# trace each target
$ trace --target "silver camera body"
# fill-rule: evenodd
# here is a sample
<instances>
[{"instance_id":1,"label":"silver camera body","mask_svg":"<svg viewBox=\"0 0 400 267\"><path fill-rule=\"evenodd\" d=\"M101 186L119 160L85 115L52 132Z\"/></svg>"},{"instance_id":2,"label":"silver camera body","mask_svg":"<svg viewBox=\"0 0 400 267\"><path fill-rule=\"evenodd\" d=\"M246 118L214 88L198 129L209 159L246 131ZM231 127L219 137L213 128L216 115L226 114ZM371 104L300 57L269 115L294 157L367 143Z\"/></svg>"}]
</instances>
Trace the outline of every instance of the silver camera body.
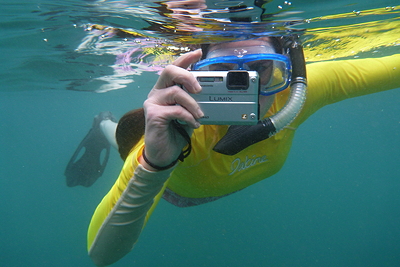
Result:
<instances>
[{"instance_id":1,"label":"silver camera body","mask_svg":"<svg viewBox=\"0 0 400 267\"><path fill-rule=\"evenodd\" d=\"M197 94L190 94L198 103L204 113L204 117L199 120L201 124L208 125L252 125L257 124L259 117L259 77L257 71L248 71L236 70L234 71L190 71L199 82L202 88L201 92Z\"/></svg>"}]
</instances>

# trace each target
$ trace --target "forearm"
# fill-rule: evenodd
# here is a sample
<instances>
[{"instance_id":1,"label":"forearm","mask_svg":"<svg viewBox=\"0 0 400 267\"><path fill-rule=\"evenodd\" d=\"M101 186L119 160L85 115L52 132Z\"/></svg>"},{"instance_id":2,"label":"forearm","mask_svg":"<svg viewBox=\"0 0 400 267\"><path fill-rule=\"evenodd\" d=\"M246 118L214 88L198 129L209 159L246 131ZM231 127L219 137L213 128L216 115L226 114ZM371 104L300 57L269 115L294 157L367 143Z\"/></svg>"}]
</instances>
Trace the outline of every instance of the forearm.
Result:
<instances>
[{"instance_id":1,"label":"forearm","mask_svg":"<svg viewBox=\"0 0 400 267\"><path fill-rule=\"evenodd\" d=\"M391 56L379 58L373 58L354 60L345 60L315 63L311 64L307 66L308 86L308 90L306 102L301 113L298 117L293 125L297 127L316 111L324 106L338 102L346 99L388 90L400 87L400 54L396 54Z\"/></svg>"},{"instance_id":2,"label":"forearm","mask_svg":"<svg viewBox=\"0 0 400 267\"><path fill-rule=\"evenodd\" d=\"M310 87L315 88L315 91L310 93L324 98L325 105L337 102L349 98L375 93L400 87L400 54L396 54L391 56L379 58L372 58L356 60L346 60L323 64L317 68L310 69Z\"/></svg>"},{"instance_id":3,"label":"forearm","mask_svg":"<svg viewBox=\"0 0 400 267\"><path fill-rule=\"evenodd\" d=\"M188 93L197 93L201 91L200 85L193 75L185 69L201 58L201 49L181 56L173 64L166 67L155 84L143 106L145 125L145 135L140 144L135 146L126 159L124 167L116 183L97 208L89 227L88 238L88 246L89 254L95 263L102 266L110 264L118 260L130 251L137 240L149 214L153 209L155 200L161 196L164 185L173 169L168 167L173 164L180 154L187 141L174 126L171 122L178 119L187 123L181 128L190 135L191 131L200 126L197 120L204 115L196 101ZM156 172L150 171L156 169L161 170L167 167L170 169ZM183 90L177 84L184 86L188 91ZM143 141L147 145L144 151ZM147 156L142 158L142 151Z\"/></svg>"},{"instance_id":4,"label":"forearm","mask_svg":"<svg viewBox=\"0 0 400 267\"><path fill-rule=\"evenodd\" d=\"M128 183L126 188L109 214L100 227L89 249L89 255L97 266L105 266L113 263L117 261L129 252L137 241L145 223L146 216L154 203L154 199L162 190L164 184L171 173L172 169L160 172L151 172L139 165L135 170L134 174Z\"/></svg>"}]
</instances>

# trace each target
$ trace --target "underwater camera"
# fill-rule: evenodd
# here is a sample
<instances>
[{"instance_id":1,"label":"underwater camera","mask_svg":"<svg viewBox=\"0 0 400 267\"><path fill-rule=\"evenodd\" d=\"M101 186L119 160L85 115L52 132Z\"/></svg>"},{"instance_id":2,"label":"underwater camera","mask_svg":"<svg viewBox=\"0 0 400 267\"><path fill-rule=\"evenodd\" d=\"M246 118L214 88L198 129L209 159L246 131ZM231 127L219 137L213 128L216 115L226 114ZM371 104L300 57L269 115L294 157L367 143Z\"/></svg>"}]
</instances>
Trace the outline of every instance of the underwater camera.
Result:
<instances>
[{"instance_id":1,"label":"underwater camera","mask_svg":"<svg viewBox=\"0 0 400 267\"><path fill-rule=\"evenodd\" d=\"M203 90L200 93L191 95L197 102L205 115L199 120L201 124L214 125L252 125L257 124L259 117L259 77L256 71L235 70L231 71L191 71L198 81Z\"/></svg>"}]
</instances>

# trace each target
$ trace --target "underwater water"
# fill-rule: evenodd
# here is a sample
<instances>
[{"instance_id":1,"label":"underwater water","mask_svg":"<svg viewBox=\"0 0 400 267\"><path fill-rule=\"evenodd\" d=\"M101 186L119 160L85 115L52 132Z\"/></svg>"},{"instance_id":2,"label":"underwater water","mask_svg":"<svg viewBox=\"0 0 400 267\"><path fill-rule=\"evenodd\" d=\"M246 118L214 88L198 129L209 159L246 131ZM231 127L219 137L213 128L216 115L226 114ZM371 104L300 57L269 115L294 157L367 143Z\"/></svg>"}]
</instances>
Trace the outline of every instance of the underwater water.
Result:
<instances>
[{"instance_id":1,"label":"underwater water","mask_svg":"<svg viewBox=\"0 0 400 267\"><path fill-rule=\"evenodd\" d=\"M160 25L168 25L174 17L160 17L152 9L158 2L122 1L1 1L0 35L0 115L0 156L1 266L93 266L86 249L86 232L93 211L114 182L122 165L118 153L113 150L104 175L91 187L67 187L63 173L70 157L90 127L94 116L101 111L110 110L118 119L127 111L141 106L162 67L172 59L156 57L158 49L184 41L190 46L210 36L205 34L192 41L186 35L199 21L179 28L179 17L175 28L156 32ZM400 148L400 88L347 100L323 108L307 120L297 131L290 154L282 170L274 176L218 201L192 208L176 208L162 199L133 251L113 266L400 266L400 176L399 172ZM291 29L307 29L303 36L307 61L314 61L387 56L400 52L399 7L397 1L375 1L370 3L338 1L309 1L295 2L272 1L268 3L280 19L280 28L288 20L302 21ZM91 28L93 24L110 26L147 35L141 43L133 36L120 37ZM157 50L150 56L144 56L135 50L146 42ZM178 28L177 40L153 41L149 38L172 37ZM118 56L130 52L132 57L124 61ZM239 1L220 1L221 6ZM209 16L223 16L216 11ZM155 59L159 60L159 65L150 63Z\"/></svg>"}]
</instances>

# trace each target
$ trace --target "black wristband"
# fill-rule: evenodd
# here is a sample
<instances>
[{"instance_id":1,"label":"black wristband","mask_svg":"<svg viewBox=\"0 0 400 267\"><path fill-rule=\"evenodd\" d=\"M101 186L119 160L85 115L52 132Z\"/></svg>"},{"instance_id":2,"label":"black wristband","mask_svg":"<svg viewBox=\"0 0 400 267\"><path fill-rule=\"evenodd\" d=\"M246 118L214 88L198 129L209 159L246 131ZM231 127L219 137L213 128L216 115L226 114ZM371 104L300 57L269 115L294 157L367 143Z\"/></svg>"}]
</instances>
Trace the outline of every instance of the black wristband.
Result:
<instances>
[{"instance_id":1,"label":"black wristband","mask_svg":"<svg viewBox=\"0 0 400 267\"><path fill-rule=\"evenodd\" d=\"M149 161L145 154L145 149L143 149L142 156L145 162L150 166L155 169L160 171L168 169L172 167L179 161L183 162L185 158L189 156L191 152L192 147L191 143L191 139L187 132L177 120L172 120L172 124L175 128L182 136L187 142L188 143L188 147L180 153L179 157L169 165L163 167L154 164Z\"/></svg>"},{"instance_id":2,"label":"black wristband","mask_svg":"<svg viewBox=\"0 0 400 267\"><path fill-rule=\"evenodd\" d=\"M145 162L150 166L155 169L159 171L166 170L172 167L177 163L178 159L174 161L170 164L166 166L162 167L154 164L149 161L145 155L145 149L143 149L142 156Z\"/></svg>"}]
</instances>

